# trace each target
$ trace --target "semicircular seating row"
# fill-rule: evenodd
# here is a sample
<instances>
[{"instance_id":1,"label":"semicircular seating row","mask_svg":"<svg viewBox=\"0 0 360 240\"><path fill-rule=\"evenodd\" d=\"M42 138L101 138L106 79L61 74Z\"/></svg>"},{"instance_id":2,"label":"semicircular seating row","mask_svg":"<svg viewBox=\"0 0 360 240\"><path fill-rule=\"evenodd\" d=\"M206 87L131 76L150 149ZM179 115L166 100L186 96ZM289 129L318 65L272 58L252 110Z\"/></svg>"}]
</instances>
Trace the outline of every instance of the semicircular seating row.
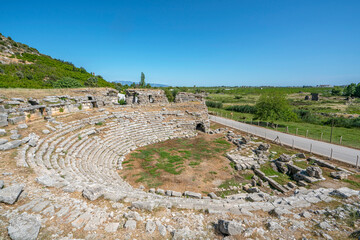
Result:
<instances>
[{"instance_id":1,"label":"semicircular seating row","mask_svg":"<svg viewBox=\"0 0 360 240\"><path fill-rule=\"evenodd\" d=\"M74 121L58 126L56 131L39 140L37 147L31 147L28 145L24 145L20 152L20 163L17 165L32 167L38 175L49 175L55 182L55 186L69 188L70 186L76 190L80 191L90 184L100 184L110 189L122 190L127 191L133 188L117 174L116 169L122 169L121 164L125 155L139 147L173 138L190 137L197 135L194 130L181 128L182 123L191 124L191 121L177 120L163 121L165 118L161 112L147 112L143 113L135 112L131 114L120 113L108 115L102 115ZM105 126L96 126L95 123L103 122Z\"/></svg>"},{"instance_id":2,"label":"semicircular seating row","mask_svg":"<svg viewBox=\"0 0 360 240\"><path fill-rule=\"evenodd\" d=\"M140 201L147 203L151 202L152 206L177 207L181 208L210 210L222 212L227 211L237 211L243 207L253 209L273 208L273 204L269 202L253 203L246 202L243 197L227 199L192 199L180 197L170 197L146 192L142 190L133 188L119 176L116 170L122 168L121 164L125 155L139 147L173 138L192 137L196 135L194 120L182 118L167 119L169 113L159 112L140 112L126 113L120 112L95 116L58 125L56 131L39 140L34 148L26 144L19 151L18 165L32 167L38 176L46 175L50 177L54 187L60 187L67 191L81 191L90 186L96 185L103 187L106 199L117 200L124 199L131 202ZM95 124L100 122L104 123L100 126ZM194 125L193 129L188 127Z\"/></svg>"}]
</instances>

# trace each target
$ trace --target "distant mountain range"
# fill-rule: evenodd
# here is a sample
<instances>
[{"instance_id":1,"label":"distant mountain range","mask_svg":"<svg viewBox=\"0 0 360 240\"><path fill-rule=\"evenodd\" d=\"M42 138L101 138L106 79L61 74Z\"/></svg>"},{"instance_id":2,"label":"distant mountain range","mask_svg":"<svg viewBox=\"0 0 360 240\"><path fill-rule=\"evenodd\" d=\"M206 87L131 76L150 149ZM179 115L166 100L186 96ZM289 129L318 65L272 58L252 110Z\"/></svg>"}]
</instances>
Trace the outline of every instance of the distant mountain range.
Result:
<instances>
[{"instance_id":1,"label":"distant mountain range","mask_svg":"<svg viewBox=\"0 0 360 240\"><path fill-rule=\"evenodd\" d=\"M134 83L137 84L140 82L125 81L116 81L114 82L121 83L123 85L129 85L129 86ZM168 87L168 85L153 83L148 83L153 87Z\"/></svg>"}]
</instances>

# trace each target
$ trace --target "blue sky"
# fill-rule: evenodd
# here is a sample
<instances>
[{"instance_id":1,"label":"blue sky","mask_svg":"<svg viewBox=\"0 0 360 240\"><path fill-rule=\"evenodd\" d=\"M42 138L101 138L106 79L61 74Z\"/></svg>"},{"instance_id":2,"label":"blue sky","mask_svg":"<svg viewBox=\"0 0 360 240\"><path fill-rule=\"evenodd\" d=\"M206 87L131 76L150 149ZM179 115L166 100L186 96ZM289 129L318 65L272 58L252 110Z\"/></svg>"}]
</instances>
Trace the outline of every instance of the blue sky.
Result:
<instances>
[{"instance_id":1,"label":"blue sky","mask_svg":"<svg viewBox=\"0 0 360 240\"><path fill-rule=\"evenodd\" d=\"M25 43L50 56L73 62L76 66L83 66L89 71L102 75L107 80L139 81L141 72L145 73L147 82L153 82L176 86L250 85L254 86L267 85L283 86L329 84L340 85L360 81L360 1L304 0L279 1L261 0L205 0L160 0L140 1L136 0L120 1L75 1L5 1L1 3L0 16L0 32L6 36L11 36L14 40Z\"/></svg>"}]
</instances>

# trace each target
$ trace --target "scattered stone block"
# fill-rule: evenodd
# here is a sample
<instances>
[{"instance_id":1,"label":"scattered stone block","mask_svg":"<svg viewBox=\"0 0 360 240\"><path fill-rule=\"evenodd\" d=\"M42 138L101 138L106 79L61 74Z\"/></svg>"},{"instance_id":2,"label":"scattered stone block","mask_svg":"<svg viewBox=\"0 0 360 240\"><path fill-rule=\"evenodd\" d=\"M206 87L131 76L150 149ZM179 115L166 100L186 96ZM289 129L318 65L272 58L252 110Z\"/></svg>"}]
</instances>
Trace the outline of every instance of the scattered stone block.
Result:
<instances>
[{"instance_id":1,"label":"scattered stone block","mask_svg":"<svg viewBox=\"0 0 360 240\"><path fill-rule=\"evenodd\" d=\"M156 193L161 195L165 195L165 191L162 189L158 188L156 191Z\"/></svg>"},{"instance_id":2,"label":"scattered stone block","mask_svg":"<svg viewBox=\"0 0 360 240\"><path fill-rule=\"evenodd\" d=\"M270 221L268 222L267 222L266 226L270 231L279 230L283 230L284 228L278 223L274 221Z\"/></svg>"},{"instance_id":3,"label":"scattered stone block","mask_svg":"<svg viewBox=\"0 0 360 240\"><path fill-rule=\"evenodd\" d=\"M2 202L8 204L14 204L18 199L24 188L24 185L20 184L16 184L2 189L0 189L0 202Z\"/></svg>"},{"instance_id":4,"label":"scattered stone block","mask_svg":"<svg viewBox=\"0 0 360 240\"><path fill-rule=\"evenodd\" d=\"M6 130L4 129L0 129L0 136L2 136L6 135ZM1 124L0 123L0 125L1 125Z\"/></svg>"},{"instance_id":5,"label":"scattered stone block","mask_svg":"<svg viewBox=\"0 0 360 240\"><path fill-rule=\"evenodd\" d=\"M322 172L321 168L313 166L310 166L306 168L306 170L307 174L311 177L315 177L316 178L321 179L323 178L322 173Z\"/></svg>"},{"instance_id":6,"label":"scattered stone block","mask_svg":"<svg viewBox=\"0 0 360 240\"><path fill-rule=\"evenodd\" d=\"M4 144L0 145L0 150L3 151L9 150L12 149L19 147L22 143L22 141L20 140L13 140L15 141L8 142Z\"/></svg>"},{"instance_id":7,"label":"scattered stone block","mask_svg":"<svg viewBox=\"0 0 360 240\"><path fill-rule=\"evenodd\" d=\"M307 156L303 153L298 153L297 152L296 157L305 159L306 157Z\"/></svg>"},{"instance_id":8,"label":"scattered stone block","mask_svg":"<svg viewBox=\"0 0 360 240\"><path fill-rule=\"evenodd\" d=\"M25 122L25 116L17 116L19 117L8 118L8 121L9 123L14 125L17 124L24 122Z\"/></svg>"},{"instance_id":9,"label":"scattered stone block","mask_svg":"<svg viewBox=\"0 0 360 240\"><path fill-rule=\"evenodd\" d=\"M349 198L353 196L359 196L360 192L360 191L353 190L346 187L343 187L332 191L330 194L330 195L337 196L343 198Z\"/></svg>"},{"instance_id":10,"label":"scattered stone block","mask_svg":"<svg viewBox=\"0 0 360 240\"><path fill-rule=\"evenodd\" d=\"M10 224L8 227L8 233L11 239L14 240L36 240L38 236L41 226L41 224L39 220L34 216L26 213L21 213L23 214L14 217L9 220Z\"/></svg>"},{"instance_id":11,"label":"scattered stone block","mask_svg":"<svg viewBox=\"0 0 360 240\"><path fill-rule=\"evenodd\" d=\"M185 191L184 194L184 196L194 198L201 199L202 195L199 193L197 193L189 191Z\"/></svg>"},{"instance_id":12,"label":"scattered stone block","mask_svg":"<svg viewBox=\"0 0 360 240\"><path fill-rule=\"evenodd\" d=\"M51 132L49 130L45 129L41 131L43 132L41 133L45 134L49 134Z\"/></svg>"},{"instance_id":13,"label":"scattered stone block","mask_svg":"<svg viewBox=\"0 0 360 240\"><path fill-rule=\"evenodd\" d=\"M218 196L214 193L212 192L207 195L212 199L218 199Z\"/></svg>"},{"instance_id":14,"label":"scattered stone block","mask_svg":"<svg viewBox=\"0 0 360 240\"><path fill-rule=\"evenodd\" d=\"M24 124L19 124L17 127L20 129L24 129L28 128L27 124L23 123Z\"/></svg>"},{"instance_id":15,"label":"scattered stone block","mask_svg":"<svg viewBox=\"0 0 360 240\"><path fill-rule=\"evenodd\" d=\"M133 202L131 206L138 209L142 209L150 211L152 211L156 206L155 202L149 201L135 201L137 202Z\"/></svg>"},{"instance_id":16,"label":"scattered stone block","mask_svg":"<svg viewBox=\"0 0 360 240\"><path fill-rule=\"evenodd\" d=\"M14 134L10 136L10 139L15 140L17 140L21 138L21 135L19 134Z\"/></svg>"},{"instance_id":17,"label":"scattered stone block","mask_svg":"<svg viewBox=\"0 0 360 240\"><path fill-rule=\"evenodd\" d=\"M343 180L341 179L347 179L349 174L350 173L348 173L344 171L340 171L336 172L331 172L330 175L332 178Z\"/></svg>"},{"instance_id":18,"label":"scattered stone block","mask_svg":"<svg viewBox=\"0 0 360 240\"><path fill-rule=\"evenodd\" d=\"M6 139L0 139L0 145L7 143L9 141Z\"/></svg>"},{"instance_id":19,"label":"scattered stone block","mask_svg":"<svg viewBox=\"0 0 360 240\"><path fill-rule=\"evenodd\" d=\"M171 196L176 197L181 197L182 195L182 193L180 192L172 191Z\"/></svg>"},{"instance_id":20,"label":"scattered stone block","mask_svg":"<svg viewBox=\"0 0 360 240\"><path fill-rule=\"evenodd\" d=\"M109 233L115 233L117 230L120 224L116 222L112 222L114 223L109 223L105 225L105 231Z\"/></svg>"},{"instance_id":21,"label":"scattered stone block","mask_svg":"<svg viewBox=\"0 0 360 240\"><path fill-rule=\"evenodd\" d=\"M241 234L241 233L244 229L244 228L241 223L236 221L234 221L220 220L222 219L218 220L218 224L217 225L220 232L225 235L237 235Z\"/></svg>"},{"instance_id":22,"label":"scattered stone block","mask_svg":"<svg viewBox=\"0 0 360 240\"><path fill-rule=\"evenodd\" d=\"M47 187L55 187L53 186L57 183L56 182L53 178L48 175L44 175L36 178L36 182L38 182L38 183L43 185Z\"/></svg>"},{"instance_id":23,"label":"scattered stone block","mask_svg":"<svg viewBox=\"0 0 360 240\"><path fill-rule=\"evenodd\" d=\"M134 230L136 229L136 225L137 225L136 221L132 219L128 219L130 220L127 220L124 226L124 228L130 230Z\"/></svg>"},{"instance_id":24,"label":"scattered stone block","mask_svg":"<svg viewBox=\"0 0 360 240\"><path fill-rule=\"evenodd\" d=\"M327 230L331 230L332 229L331 225L327 222L323 221L324 222L319 223L319 227L322 229Z\"/></svg>"},{"instance_id":25,"label":"scattered stone block","mask_svg":"<svg viewBox=\"0 0 360 240\"><path fill-rule=\"evenodd\" d=\"M150 220L149 219L146 223L146 232L151 234L156 230L156 226L155 222L154 222Z\"/></svg>"},{"instance_id":26,"label":"scattered stone block","mask_svg":"<svg viewBox=\"0 0 360 240\"><path fill-rule=\"evenodd\" d=\"M289 155L285 154L281 154L278 159L278 161L285 162L290 162L292 159L293 158Z\"/></svg>"},{"instance_id":27,"label":"scattered stone block","mask_svg":"<svg viewBox=\"0 0 360 240\"><path fill-rule=\"evenodd\" d=\"M311 218L312 216L312 214L310 212L306 211L305 211L300 214L300 215L305 218Z\"/></svg>"},{"instance_id":28,"label":"scattered stone block","mask_svg":"<svg viewBox=\"0 0 360 240\"><path fill-rule=\"evenodd\" d=\"M87 198L88 200L93 201L97 199L102 196L103 196L104 192L102 187L97 185L93 185L85 188L82 193L83 197Z\"/></svg>"}]
</instances>

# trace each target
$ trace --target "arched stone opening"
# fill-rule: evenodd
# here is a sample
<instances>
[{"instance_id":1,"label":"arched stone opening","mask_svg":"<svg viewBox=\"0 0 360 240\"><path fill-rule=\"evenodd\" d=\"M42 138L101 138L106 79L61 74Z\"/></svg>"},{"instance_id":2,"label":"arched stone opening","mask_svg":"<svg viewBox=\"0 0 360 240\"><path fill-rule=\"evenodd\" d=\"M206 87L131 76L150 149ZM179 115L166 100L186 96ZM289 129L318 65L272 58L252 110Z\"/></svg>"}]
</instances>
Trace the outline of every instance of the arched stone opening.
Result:
<instances>
[{"instance_id":1,"label":"arched stone opening","mask_svg":"<svg viewBox=\"0 0 360 240\"><path fill-rule=\"evenodd\" d=\"M197 123L196 126L196 130L204 132L206 132L206 129L204 124L202 123Z\"/></svg>"}]
</instances>

